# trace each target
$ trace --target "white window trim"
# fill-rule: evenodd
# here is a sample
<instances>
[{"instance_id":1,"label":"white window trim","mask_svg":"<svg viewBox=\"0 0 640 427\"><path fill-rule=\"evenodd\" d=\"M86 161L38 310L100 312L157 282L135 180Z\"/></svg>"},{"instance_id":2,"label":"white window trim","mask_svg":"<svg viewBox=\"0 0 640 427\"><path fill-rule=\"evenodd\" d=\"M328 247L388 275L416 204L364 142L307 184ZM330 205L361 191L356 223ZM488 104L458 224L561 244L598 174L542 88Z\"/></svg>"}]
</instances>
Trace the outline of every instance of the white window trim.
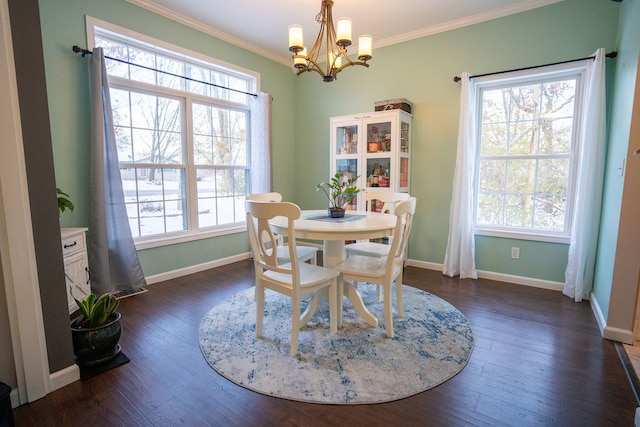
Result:
<instances>
[{"instance_id":1,"label":"white window trim","mask_svg":"<svg viewBox=\"0 0 640 427\"><path fill-rule=\"evenodd\" d=\"M253 85L248 88L248 92L258 92L260 88L260 73L192 51L183 47L171 44L90 16L86 16L87 49L92 50L95 46L95 27L97 27L159 47L180 55L201 61L203 65L214 65L226 68L232 72L236 71L242 75L250 75L253 79ZM247 231L246 222L238 222L219 226L214 229L205 229L187 230L162 234L163 235L143 236L134 238L134 244L138 250L164 246L239 233ZM142 89L148 84L141 82L134 82L127 80L122 82L122 86L135 86ZM237 108L239 104L221 99L215 103ZM192 99L199 99L198 94L191 94ZM171 88L165 88L167 93L171 92ZM116 76L114 80L120 80Z\"/></svg>"},{"instance_id":2,"label":"white window trim","mask_svg":"<svg viewBox=\"0 0 640 427\"><path fill-rule=\"evenodd\" d=\"M226 68L233 71L234 70L242 74L252 76L255 80L255 87L249 88L248 92L256 92L260 90L260 74L252 70L241 67L218 59L212 58L202 54L180 46L174 45L116 25L90 16L86 16L86 25L88 48L90 50L94 49L95 32L94 27L99 27L118 34L148 43L173 52L179 54L200 60L205 65L211 64Z\"/></svg>"},{"instance_id":3,"label":"white window trim","mask_svg":"<svg viewBox=\"0 0 640 427\"><path fill-rule=\"evenodd\" d=\"M570 244L575 194L575 181L577 170L575 163L579 157L581 136L579 124L582 120L582 107L584 92L584 77L589 59L586 60L542 67L536 70L522 70L476 78L477 104L476 117L480 116L482 110L480 94L480 90L494 89L513 86L523 83L532 83L548 81L549 79L576 78L576 110L573 128L575 146L570 155L571 169L568 186L567 197L567 212L565 216L566 231L558 232L508 227L475 224L477 204L477 179L479 171L479 154L476 155L476 173L473 192L474 202L474 234L478 235L523 240ZM480 145L481 120L477 120L477 144Z\"/></svg>"}]
</instances>

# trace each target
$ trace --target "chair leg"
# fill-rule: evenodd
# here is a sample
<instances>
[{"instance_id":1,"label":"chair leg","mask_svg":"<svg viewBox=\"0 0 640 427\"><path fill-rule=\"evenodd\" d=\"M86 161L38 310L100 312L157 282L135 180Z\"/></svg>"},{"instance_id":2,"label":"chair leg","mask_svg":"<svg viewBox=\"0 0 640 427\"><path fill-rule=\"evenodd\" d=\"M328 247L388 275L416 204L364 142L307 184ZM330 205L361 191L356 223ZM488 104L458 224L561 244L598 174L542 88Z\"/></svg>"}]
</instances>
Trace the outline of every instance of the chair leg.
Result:
<instances>
[{"instance_id":1,"label":"chair leg","mask_svg":"<svg viewBox=\"0 0 640 427\"><path fill-rule=\"evenodd\" d=\"M404 318L403 296L402 287L403 276L402 271L401 271L399 275L396 279L396 291L397 307L398 315L400 318Z\"/></svg>"},{"instance_id":2,"label":"chair leg","mask_svg":"<svg viewBox=\"0 0 640 427\"><path fill-rule=\"evenodd\" d=\"M291 346L290 353L292 357L295 357L298 352L298 334L300 327L300 301L296 298L292 298L292 325Z\"/></svg>"},{"instance_id":3,"label":"chair leg","mask_svg":"<svg viewBox=\"0 0 640 427\"><path fill-rule=\"evenodd\" d=\"M381 285L376 285L376 302L379 303L381 302Z\"/></svg>"},{"instance_id":4,"label":"chair leg","mask_svg":"<svg viewBox=\"0 0 640 427\"><path fill-rule=\"evenodd\" d=\"M328 296L330 308L330 329L331 333L337 333L337 318L338 314L337 310L342 310L342 304L339 304L337 292L338 288L337 278L334 278L329 288L329 294Z\"/></svg>"},{"instance_id":5,"label":"chair leg","mask_svg":"<svg viewBox=\"0 0 640 427\"><path fill-rule=\"evenodd\" d=\"M258 338L262 336L262 331L264 311L264 289L262 286L256 285L255 290L256 308L256 337Z\"/></svg>"},{"instance_id":6,"label":"chair leg","mask_svg":"<svg viewBox=\"0 0 640 427\"><path fill-rule=\"evenodd\" d=\"M392 307L392 303L391 292L393 283L390 283L384 286L384 312L386 327L386 331L387 337L392 338L394 337L393 324Z\"/></svg>"},{"instance_id":7,"label":"chair leg","mask_svg":"<svg viewBox=\"0 0 640 427\"><path fill-rule=\"evenodd\" d=\"M337 296L336 294L337 299L336 301L339 308L336 318L337 320L337 327L342 327L343 307L344 287L343 278L341 274L337 279Z\"/></svg>"}]
</instances>

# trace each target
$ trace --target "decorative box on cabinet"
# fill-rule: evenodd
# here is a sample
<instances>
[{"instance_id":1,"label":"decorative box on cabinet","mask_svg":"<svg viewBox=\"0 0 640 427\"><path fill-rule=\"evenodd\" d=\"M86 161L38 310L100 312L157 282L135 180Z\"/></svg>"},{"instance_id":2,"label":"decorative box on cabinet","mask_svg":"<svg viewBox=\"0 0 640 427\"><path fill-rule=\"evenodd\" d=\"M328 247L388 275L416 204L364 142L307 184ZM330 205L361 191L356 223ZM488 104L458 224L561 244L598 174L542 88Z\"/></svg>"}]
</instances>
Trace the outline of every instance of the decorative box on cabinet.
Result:
<instances>
[{"instance_id":1,"label":"decorative box on cabinet","mask_svg":"<svg viewBox=\"0 0 640 427\"><path fill-rule=\"evenodd\" d=\"M365 191L379 191L410 192L410 168L412 115L400 110L383 111L347 116L334 117L330 119L331 151L331 177L338 173L344 173L350 176L359 176L358 187ZM348 208L355 209L365 209L362 191Z\"/></svg>"},{"instance_id":2,"label":"decorative box on cabinet","mask_svg":"<svg viewBox=\"0 0 640 427\"><path fill-rule=\"evenodd\" d=\"M91 292L87 253L86 246L86 235L87 228L62 228L61 231L64 266L69 313L74 312L78 307L69 292L71 288L74 296L78 299L86 298Z\"/></svg>"}]
</instances>

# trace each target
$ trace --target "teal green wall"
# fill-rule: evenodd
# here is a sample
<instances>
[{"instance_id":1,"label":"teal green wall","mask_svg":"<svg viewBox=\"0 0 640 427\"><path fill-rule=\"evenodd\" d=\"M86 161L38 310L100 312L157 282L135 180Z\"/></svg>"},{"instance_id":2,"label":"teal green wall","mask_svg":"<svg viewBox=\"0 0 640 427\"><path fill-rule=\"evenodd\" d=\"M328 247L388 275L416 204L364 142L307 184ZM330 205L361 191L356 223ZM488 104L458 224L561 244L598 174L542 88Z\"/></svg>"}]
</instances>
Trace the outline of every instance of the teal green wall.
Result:
<instances>
[{"instance_id":1,"label":"teal green wall","mask_svg":"<svg viewBox=\"0 0 640 427\"><path fill-rule=\"evenodd\" d=\"M39 0L45 58L48 99L50 110L55 169L57 185L72 196L77 209L72 213L66 213L60 218L62 226L89 226L89 169L90 147L88 72L88 59L70 51L73 45L87 46L85 19L87 15L254 71L260 73L261 90L274 96L273 111L274 186L288 198L293 197L295 190L294 182L295 142L291 121L295 114L295 76L287 67L159 16L121 0ZM208 239L167 247L139 251L144 274L148 276L194 265L248 251L248 243L245 233Z\"/></svg>"},{"instance_id":2,"label":"teal green wall","mask_svg":"<svg viewBox=\"0 0 640 427\"><path fill-rule=\"evenodd\" d=\"M41 15L57 185L72 195L77 206L76 211L61 218L62 226L88 226L89 109L87 83L87 60L71 52L72 44L86 45L84 16L88 15L261 73L261 90L273 94L274 189L304 208L323 208L326 202L314 190L315 184L329 176L329 117L372 111L374 101L405 96L414 103L412 192L418 199L409 257L421 261L442 264L446 245L458 123L460 85L453 82L453 76L465 71L476 74L554 62L591 55L600 46L611 52L616 48L619 4L603 0L569 0L515 15L375 50L370 69L358 67L344 70L335 82L325 84L316 73L296 77L289 68L136 7L123 0L40 0ZM487 238L477 238L477 267L482 270L563 282L566 259L566 245ZM144 272L148 276L237 254L248 250L245 233L139 252ZM510 247L521 247L521 260L510 260Z\"/></svg>"},{"instance_id":3,"label":"teal green wall","mask_svg":"<svg viewBox=\"0 0 640 427\"><path fill-rule=\"evenodd\" d=\"M414 115L411 192L418 200L410 246L410 258L435 263L443 263L446 246L457 138L460 85L453 82L453 77L464 71L476 74L505 70L590 56L601 46L610 51L615 50L619 4L601 0L566 0L552 5L507 17L375 50L370 69L355 68L343 70L336 82L327 85L315 74L301 75L296 80L296 105L309 107L299 109L296 116L296 133L299 146L296 165L297 184L296 195L302 206L317 208L324 206L321 196L313 192L313 185L329 175L329 116L372 111L375 100L404 97L412 101ZM506 239L477 238L477 269L554 281L563 282L567 256L567 245L514 241ZM510 247L521 246L521 257L519 261L510 260Z\"/></svg>"},{"instance_id":4,"label":"teal green wall","mask_svg":"<svg viewBox=\"0 0 640 427\"><path fill-rule=\"evenodd\" d=\"M615 81L613 89L612 114L609 138L609 145L607 163L607 171L604 192L604 202L601 223L601 232L598 244L598 253L594 283L594 294L605 319L608 317L612 286L613 271L616 254L616 247L618 234L624 178L618 174L617 169L622 159L627 158L633 102L633 93L636 81L638 58L640 47L640 1L624 1L621 6L619 18L619 24L617 48L618 56L616 60Z\"/></svg>"}]
</instances>

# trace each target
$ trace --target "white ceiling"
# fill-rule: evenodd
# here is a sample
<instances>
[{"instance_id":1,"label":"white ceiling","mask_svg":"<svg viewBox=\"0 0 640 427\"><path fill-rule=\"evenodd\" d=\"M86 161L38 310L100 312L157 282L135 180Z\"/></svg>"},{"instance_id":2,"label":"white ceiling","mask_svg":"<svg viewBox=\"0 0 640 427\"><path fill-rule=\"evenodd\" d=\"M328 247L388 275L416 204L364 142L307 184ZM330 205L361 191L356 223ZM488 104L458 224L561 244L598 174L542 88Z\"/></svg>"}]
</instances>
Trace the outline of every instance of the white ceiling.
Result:
<instances>
[{"instance_id":1,"label":"white ceiling","mask_svg":"<svg viewBox=\"0 0 640 427\"><path fill-rule=\"evenodd\" d=\"M322 0L126 0L131 3L192 27L284 64L291 64L291 54L288 50L288 25L293 24L303 25L305 33L305 44L310 46L316 38L319 26L314 19L320 9ZM357 45L357 37L362 34L373 35L374 59L377 48L517 13L558 2L563 0L334 0L333 13L334 19L344 16L352 18L354 45Z\"/></svg>"}]
</instances>

